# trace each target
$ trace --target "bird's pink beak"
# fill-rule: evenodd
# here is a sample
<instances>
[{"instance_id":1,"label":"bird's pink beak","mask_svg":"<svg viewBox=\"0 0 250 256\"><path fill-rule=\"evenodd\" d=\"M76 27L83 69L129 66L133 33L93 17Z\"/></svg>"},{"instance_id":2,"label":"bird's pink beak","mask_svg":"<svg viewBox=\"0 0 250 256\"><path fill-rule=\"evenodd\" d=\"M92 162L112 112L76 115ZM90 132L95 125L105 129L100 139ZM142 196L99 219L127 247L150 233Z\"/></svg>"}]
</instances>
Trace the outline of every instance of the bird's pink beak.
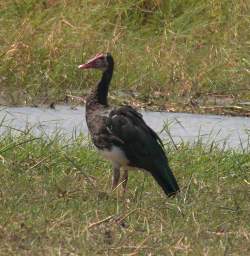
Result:
<instances>
[{"instance_id":1,"label":"bird's pink beak","mask_svg":"<svg viewBox=\"0 0 250 256\"><path fill-rule=\"evenodd\" d=\"M103 57L103 54L97 54L96 56L88 61L87 62L87 63L79 65L78 68L81 69L86 69L95 68L96 64L96 60L100 58L101 57Z\"/></svg>"},{"instance_id":2,"label":"bird's pink beak","mask_svg":"<svg viewBox=\"0 0 250 256\"><path fill-rule=\"evenodd\" d=\"M86 64L82 64L77 67L80 69L87 69L92 68L92 67L91 63L84 63Z\"/></svg>"}]
</instances>

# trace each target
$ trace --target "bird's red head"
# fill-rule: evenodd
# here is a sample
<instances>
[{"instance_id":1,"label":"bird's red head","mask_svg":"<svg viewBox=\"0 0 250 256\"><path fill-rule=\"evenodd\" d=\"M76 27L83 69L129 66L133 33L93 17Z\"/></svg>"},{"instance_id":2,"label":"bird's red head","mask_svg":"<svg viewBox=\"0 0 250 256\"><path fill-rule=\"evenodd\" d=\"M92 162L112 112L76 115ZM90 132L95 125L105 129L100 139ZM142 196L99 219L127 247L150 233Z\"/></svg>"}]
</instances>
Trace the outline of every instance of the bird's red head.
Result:
<instances>
[{"instance_id":1,"label":"bird's red head","mask_svg":"<svg viewBox=\"0 0 250 256\"><path fill-rule=\"evenodd\" d=\"M99 53L94 57L89 60L84 64L79 65L78 68L81 69L89 69L93 68L95 69L106 70L108 66L107 55L109 54L105 54Z\"/></svg>"}]
</instances>

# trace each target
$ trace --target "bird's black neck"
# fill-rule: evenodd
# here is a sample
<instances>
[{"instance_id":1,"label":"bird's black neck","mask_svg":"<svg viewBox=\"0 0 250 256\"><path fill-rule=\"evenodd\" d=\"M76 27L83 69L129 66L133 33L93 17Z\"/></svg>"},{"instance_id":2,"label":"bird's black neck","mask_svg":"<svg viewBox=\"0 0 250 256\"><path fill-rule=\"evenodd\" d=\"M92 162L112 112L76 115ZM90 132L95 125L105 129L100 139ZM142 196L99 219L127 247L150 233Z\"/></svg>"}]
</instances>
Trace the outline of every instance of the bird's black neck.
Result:
<instances>
[{"instance_id":1,"label":"bird's black neck","mask_svg":"<svg viewBox=\"0 0 250 256\"><path fill-rule=\"evenodd\" d=\"M107 99L110 82L112 78L113 72L113 65L109 65L109 67L103 72L102 77L100 81L95 89L92 93L92 96L90 100L94 103L95 103L107 106L108 104L108 103Z\"/></svg>"}]
</instances>

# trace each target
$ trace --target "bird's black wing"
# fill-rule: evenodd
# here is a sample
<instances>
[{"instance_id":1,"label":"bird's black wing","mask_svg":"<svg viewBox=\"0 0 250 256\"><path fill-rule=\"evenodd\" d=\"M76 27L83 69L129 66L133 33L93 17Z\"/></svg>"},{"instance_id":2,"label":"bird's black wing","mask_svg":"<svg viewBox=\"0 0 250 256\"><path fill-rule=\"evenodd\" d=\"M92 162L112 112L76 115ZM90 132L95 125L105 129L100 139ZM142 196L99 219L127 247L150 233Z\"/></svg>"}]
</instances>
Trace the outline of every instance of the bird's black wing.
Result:
<instances>
[{"instance_id":1,"label":"bird's black wing","mask_svg":"<svg viewBox=\"0 0 250 256\"><path fill-rule=\"evenodd\" d=\"M172 172L168 165L168 162L164 150L163 143L159 137L144 121L141 114L131 107L129 106L126 106L116 109L111 112L107 121L108 128L116 140L113 143L120 147L125 153L129 161L131 166L144 169L149 171L163 189L167 195L172 194L179 190L179 188ZM123 142L116 144L118 140Z\"/></svg>"}]
</instances>

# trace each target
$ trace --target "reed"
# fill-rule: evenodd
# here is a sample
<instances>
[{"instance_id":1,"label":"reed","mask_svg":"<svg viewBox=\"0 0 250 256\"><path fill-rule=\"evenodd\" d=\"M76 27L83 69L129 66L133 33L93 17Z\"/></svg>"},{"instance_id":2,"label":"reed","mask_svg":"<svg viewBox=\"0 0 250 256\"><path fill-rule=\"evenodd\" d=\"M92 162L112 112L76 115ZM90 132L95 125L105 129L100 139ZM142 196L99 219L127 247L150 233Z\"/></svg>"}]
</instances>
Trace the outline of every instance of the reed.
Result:
<instances>
[{"instance_id":1,"label":"reed","mask_svg":"<svg viewBox=\"0 0 250 256\"><path fill-rule=\"evenodd\" d=\"M201 105L201 99L207 104L207 95L219 95L231 100L235 104L240 100L249 100L249 53L248 48L250 28L249 19L249 5L246 0L236 1L232 0L214 1L203 0L175 1L160 1L138 0L118 1L88 0L84 1L30 0L1 1L0 17L1 22L0 33L0 68L1 102L13 104L28 104L62 100L68 95L82 96L86 95L96 79L97 74L79 72L77 65L98 52L103 51L111 51L116 59L116 68L112 96L118 102L122 101L121 93L126 93L126 101L133 104L151 106L156 104L158 109L198 111L192 107L197 102Z\"/></svg>"}]
</instances>

